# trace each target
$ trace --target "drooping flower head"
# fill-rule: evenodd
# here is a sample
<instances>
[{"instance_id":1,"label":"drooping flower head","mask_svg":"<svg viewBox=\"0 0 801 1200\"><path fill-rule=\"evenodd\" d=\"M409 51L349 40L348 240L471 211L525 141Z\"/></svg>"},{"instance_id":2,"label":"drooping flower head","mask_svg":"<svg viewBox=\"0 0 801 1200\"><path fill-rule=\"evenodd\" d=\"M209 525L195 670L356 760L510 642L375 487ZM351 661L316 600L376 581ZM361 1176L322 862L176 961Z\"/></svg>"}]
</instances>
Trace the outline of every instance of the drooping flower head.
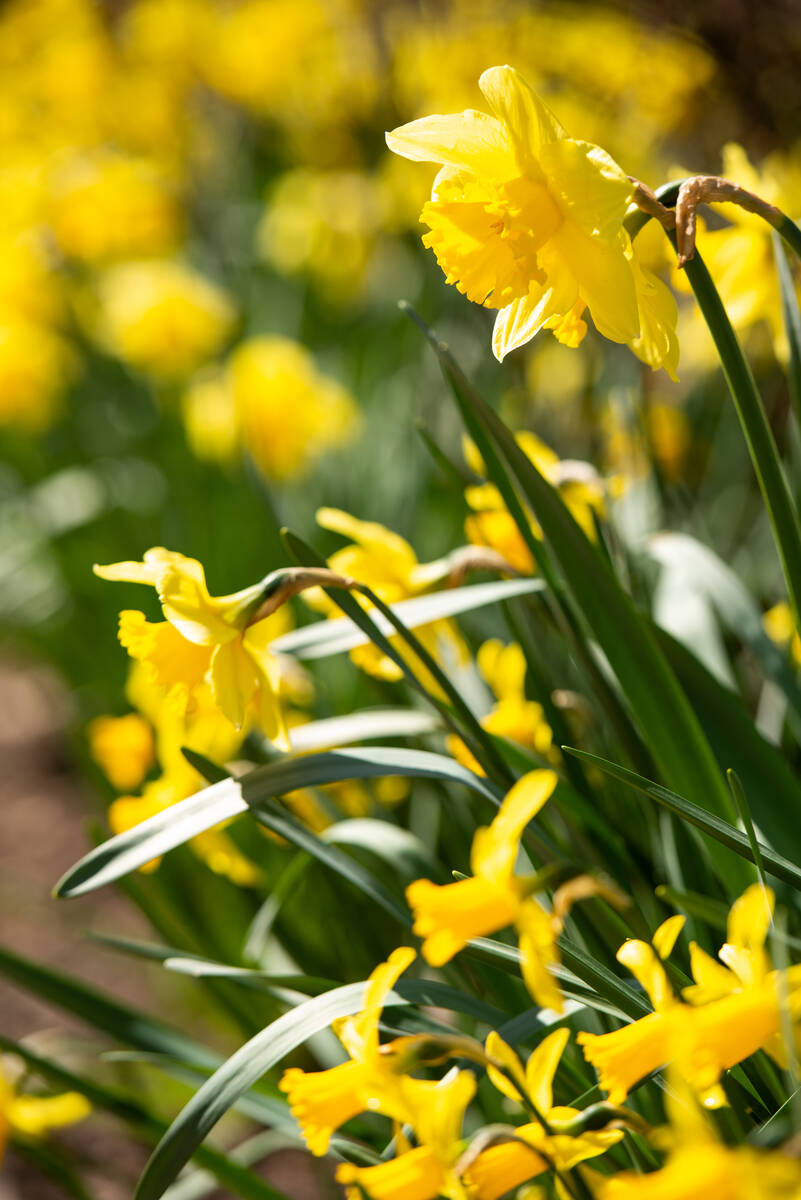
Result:
<instances>
[{"instance_id":1,"label":"drooping flower head","mask_svg":"<svg viewBox=\"0 0 801 1200\"><path fill-rule=\"evenodd\" d=\"M195 693L208 679L217 708L239 730L250 720L256 720L268 738L288 740L280 702L281 674L279 659L269 651L269 642L286 630L285 608L257 622L252 621L264 591L261 583L228 596L216 597L209 595L201 562L158 546L147 551L142 562L123 562L94 568L103 579L148 584L156 589L166 621L151 623L140 611L126 610L120 614L119 640L133 658L148 664L153 678L183 707L192 702Z\"/></svg>"},{"instance_id":2,"label":"drooping flower head","mask_svg":"<svg viewBox=\"0 0 801 1200\"><path fill-rule=\"evenodd\" d=\"M512 67L499 65L484 72L478 82L493 115L475 111L425 117L387 133L387 143L394 152L411 159L442 164L420 219L430 229L423 242L433 249L447 279L475 303L498 309L492 345L498 359L530 340L542 328L552 329L560 341L576 347L586 333L585 309L603 335L616 342L628 344L639 357L674 374L678 355L675 302L660 281L637 262L622 222L634 190L628 177L606 152L594 145L569 138L553 114Z\"/></svg>"}]
</instances>

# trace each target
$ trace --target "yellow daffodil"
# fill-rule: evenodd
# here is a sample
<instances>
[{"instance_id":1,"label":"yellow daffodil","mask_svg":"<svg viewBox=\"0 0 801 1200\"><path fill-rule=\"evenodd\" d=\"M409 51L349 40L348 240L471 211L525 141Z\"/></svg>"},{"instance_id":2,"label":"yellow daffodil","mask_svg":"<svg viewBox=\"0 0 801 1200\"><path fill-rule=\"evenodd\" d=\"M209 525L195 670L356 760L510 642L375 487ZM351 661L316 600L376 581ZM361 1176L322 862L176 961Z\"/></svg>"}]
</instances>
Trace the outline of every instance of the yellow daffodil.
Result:
<instances>
[{"instance_id":1,"label":"yellow daffodil","mask_svg":"<svg viewBox=\"0 0 801 1200\"><path fill-rule=\"evenodd\" d=\"M726 1102L719 1084L721 1073L761 1048L783 1065L787 1055L781 1036L781 990L786 988L792 1021L801 1016L801 970L792 966L782 981L779 972L772 970L764 946L773 906L773 894L754 884L735 902L729 913L728 940L719 953L724 966L691 943L691 968L695 983L683 991L684 1002L677 999L651 946L635 939L623 944L616 957L633 972L651 999L655 1012L604 1036L580 1032L577 1040L584 1048L585 1057L598 1069L600 1083L614 1103L621 1102L639 1080L675 1058L679 1045L682 1050L682 1069L687 1081L710 1108Z\"/></svg>"},{"instance_id":2,"label":"yellow daffodil","mask_svg":"<svg viewBox=\"0 0 801 1200\"><path fill-rule=\"evenodd\" d=\"M140 711L135 716L156 733L157 758L161 770L158 777L147 783L140 795L124 795L117 798L109 808L109 823L114 833L122 833L153 815L199 791L207 783L187 760L182 747L194 750L215 762L223 764L230 760L241 746L243 736L221 712L215 702L209 684L204 684L195 691L191 712L164 701L163 691L154 681L145 664L134 661L126 690L129 699ZM221 825L195 836L190 843L193 852L216 873L227 877L240 886L251 887L261 883L263 873L238 848ZM141 869L152 872L158 865L158 860L154 860ZM108 746L109 761L113 763L113 743Z\"/></svg>"},{"instance_id":3,"label":"yellow daffodil","mask_svg":"<svg viewBox=\"0 0 801 1200\"><path fill-rule=\"evenodd\" d=\"M122 717L102 716L93 719L87 728L87 734L91 756L100 766L114 788L122 792L137 788L155 760L155 744L151 724L138 713L131 713Z\"/></svg>"},{"instance_id":4,"label":"yellow daffodil","mask_svg":"<svg viewBox=\"0 0 801 1200\"><path fill-rule=\"evenodd\" d=\"M472 877L442 886L421 878L410 885L406 894L415 917L414 932L423 939L422 954L431 965L440 966L447 962L473 938L483 936L514 924L518 930L524 980L538 1004L562 1011L561 993L549 969L559 961L555 941L560 923L532 897L528 883L514 874L520 840L527 825L546 803L557 784L557 774L546 769L530 773L519 780L507 795L490 826L478 829L474 836L471 854Z\"/></svg>"},{"instance_id":5,"label":"yellow daffodil","mask_svg":"<svg viewBox=\"0 0 801 1200\"><path fill-rule=\"evenodd\" d=\"M520 448L543 476L558 489L563 500L588 537L596 539L595 518L605 514L604 483L589 464L576 461L562 462L554 451L531 432L522 431L514 435ZM490 482L466 487L465 500L473 511L465 522L465 533L471 544L490 547L500 554L510 565L523 574L533 574L535 565L532 554L496 486ZM463 451L468 465L475 474L486 477L487 470L479 451L470 439L464 438ZM541 530L532 513L526 512L530 526L536 538L541 538Z\"/></svg>"},{"instance_id":6,"label":"yellow daffodil","mask_svg":"<svg viewBox=\"0 0 801 1200\"><path fill-rule=\"evenodd\" d=\"M223 597L209 596L203 568L198 561L160 547L146 551L143 562L123 562L94 568L102 579L148 584L156 589L166 621L152 624L140 611L127 610L120 614L120 641L132 657L147 664L153 677L177 703L186 706L206 679L210 682L214 701L224 716L239 730L251 719L258 723L267 737L286 743L287 735L280 702L281 674L279 661L269 650L269 641L286 630L286 617L281 610L253 624L253 618L263 594L262 583Z\"/></svg>"},{"instance_id":7,"label":"yellow daffodil","mask_svg":"<svg viewBox=\"0 0 801 1200\"><path fill-rule=\"evenodd\" d=\"M74 156L59 168L53 180L51 226L59 246L67 256L92 263L115 258L132 258L168 252L179 240L182 225L174 180L154 163L143 159L103 151Z\"/></svg>"},{"instance_id":8,"label":"yellow daffodil","mask_svg":"<svg viewBox=\"0 0 801 1200\"><path fill-rule=\"evenodd\" d=\"M509 1099L523 1103L523 1096L511 1080L516 1080L549 1128L549 1133L539 1120L514 1129L516 1140L499 1143L480 1152L465 1173L465 1182L474 1189L477 1200L495 1200L551 1167L566 1170L588 1159L602 1154L624 1137L621 1129L583 1132L576 1135L560 1131L581 1116L580 1109L553 1105L553 1081L570 1034L569 1028L561 1028L546 1037L529 1057L525 1069L514 1051L494 1032L487 1037L486 1052L495 1065L488 1067L489 1078L496 1088Z\"/></svg>"},{"instance_id":9,"label":"yellow daffodil","mask_svg":"<svg viewBox=\"0 0 801 1200\"><path fill-rule=\"evenodd\" d=\"M231 300L221 288L180 261L169 259L152 259L121 263L105 270L99 279L97 294L97 315L89 320L98 339L107 350L138 370L165 380L180 379L192 373L214 356L229 336L234 325L235 311Z\"/></svg>"},{"instance_id":10,"label":"yellow daffodil","mask_svg":"<svg viewBox=\"0 0 801 1200\"><path fill-rule=\"evenodd\" d=\"M469 1193L458 1177L456 1165L463 1146L461 1131L465 1110L472 1099L477 1086L471 1072L455 1070L438 1082L405 1079L408 1121L415 1133L418 1144L389 1161L373 1167L357 1167L351 1164L341 1164L337 1169L336 1180L345 1186L346 1200L360 1200L365 1192L373 1200L436 1200L439 1196L452 1200L468 1200Z\"/></svg>"},{"instance_id":11,"label":"yellow daffodil","mask_svg":"<svg viewBox=\"0 0 801 1200\"><path fill-rule=\"evenodd\" d=\"M359 1014L336 1022L334 1028L349 1055L347 1062L324 1071L312 1072L291 1068L284 1072L278 1087L287 1093L291 1112L300 1125L305 1140L313 1155L325 1155L333 1132L352 1117L369 1108L405 1121L408 1115L401 1094L402 1077L393 1073L391 1058L379 1045L378 1024L386 998L397 980L416 957L411 948L399 948L372 972L365 993L364 1007Z\"/></svg>"},{"instance_id":12,"label":"yellow daffodil","mask_svg":"<svg viewBox=\"0 0 801 1200\"><path fill-rule=\"evenodd\" d=\"M660 1145L669 1145L667 1160L662 1168L647 1174L624 1172L601 1184L598 1192L599 1200L703 1200L713 1197L723 1200L796 1200L801 1194L801 1165L796 1158L778 1151L756 1149L746 1145L730 1147L721 1142L714 1127L701 1109L681 1073L681 1054L677 1066L671 1070L664 1099L671 1126L656 1131Z\"/></svg>"},{"instance_id":13,"label":"yellow daffodil","mask_svg":"<svg viewBox=\"0 0 801 1200\"><path fill-rule=\"evenodd\" d=\"M598 330L613 341L626 343L652 367L663 366L674 374L678 350L675 334L676 307L664 284L636 260L622 222L633 193L631 182L618 165L599 147L569 138L551 112L514 69L508 66L485 70L478 82L493 115L475 111L426 117L387 133L388 148L405 157L442 165L420 220L430 228L422 241L434 251L447 280L474 302L498 309L492 347L498 359L530 340L542 328L552 329L560 342L578 346L587 329L582 315L588 309Z\"/></svg>"},{"instance_id":14,"label":"yellow daffodil","mask_svg":"<svg viewBox=\"0 0 801 1200\"><path fill-rule=\"evenodd\" d=\"M774 352L781 362L787 362L789 351L776 266L772 228L760 217L732 203L716 203L713 208L729 222L723 228L711 229L699 221L698 245L715 283L730 319L739 333L750 337L760 325L767 325ZM797 148L791 153L776 152L766 157L759 170L751 163L742 147L735 143L727 143L722 150L722 176L784 210L792 218L797 216L798 195L801 188L801 159ZM685 291L689 290L684 271L676 271L675 284ZM710 360L716 354L707 336L703 341ZM692 321L700 336L701 316L694 310Z\"/></svg>"},{"instance_id":15,"label":"yellow daffodil","mask_svg":"<svg viewBox=\"0 0 801 1200\"><path fill-rule=\"evenodd\" d=\"M349 442L359 430L359 411L352 396L341 384L319 372L309 351L289 338L261 336L240 342L222 370L200 376L188 388L183 401L184 419L190 443L198 457L223 462L232 460L240 447L246 451L266 478L281 482L302 477L321 456Z\"/></svg>"},{"instance_id":16,"label":"yellow daffodil","mask_svg":"<svg viewBox=\"0 0 801 1200\"><path fill-rule=\"evenodd\" d=\"M321 507L315 514L319 525L353 540L350 544L335 552L327 561L331 569L369 586L384 603L389 605L423 594L446 578L450 569L448 560L444 559L429 563L420 563L411 545L403 538L379 523L360 520L341 510ZM435 659L447 658L463 661L468 657L465 645L454 623L446 620L414 628L415 636ZM355 665L370 674L393 682L403 677L402 669L378 648L370 644L351 650L350 656ZM405 647L402 639L395 637L390 641L428 690L439 690L425 667ZM341 616L340 610L323 592L309 591L305 597L313 607L334 619ZM365 598L356 596L366 609L371 606Z\"/></svg>"},{"instance_id":17,"label":"yellow daffodil","mask_svg":"<svg viewBox=\"0 0 801 1200\"><path fill-rule=\"evenodd\" d=\"M526 698L524 683L526 664L522 649L516 642L506 646L497 639L490 639L479 648L476 658L479 671L491 688L496 698L496 703L487 715L481 719L481 726L493 735L509 739L552 761L558 761L559 755L552 745L552 732L544 717L543 706ZM484 774L483 769L461 739L452 734L448 739L448 749L461 763L480 774Z\"/></svg>"},{"instance_id":18,"label":"yellow daffodil","mask_svg":"<svg viewBox=\"0 0 801 1200\"><path fill-rule=\"evenodd\" d=\"M74 1091L52 1096L42 1096L19 1092L0 1068L0 1161L9 1133L17 1133L26 1138L42 1137L50 1130L71 1125L85 1119L91 1110L90 1104L83 1095Z\"/></svg>"}]
</instances>

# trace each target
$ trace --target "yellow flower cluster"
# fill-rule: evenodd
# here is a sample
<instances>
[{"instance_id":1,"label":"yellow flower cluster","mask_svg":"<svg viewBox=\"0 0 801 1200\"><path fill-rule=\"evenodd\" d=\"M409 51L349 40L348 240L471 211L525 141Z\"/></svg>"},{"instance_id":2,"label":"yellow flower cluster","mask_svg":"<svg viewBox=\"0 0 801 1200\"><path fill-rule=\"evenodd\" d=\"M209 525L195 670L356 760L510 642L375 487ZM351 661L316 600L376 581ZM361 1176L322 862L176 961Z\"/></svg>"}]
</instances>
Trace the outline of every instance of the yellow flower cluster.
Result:
<instances>
[{"instance_id":1,"label":"yellow flower cluster","mask_svg":"<svg viewBox=\"0 0 801 1200\"><path fill-rule=\"evenodd\" d=\"M622 1101L639 1080L675 1058L680 1058L683 1077L709 1108L726 1103L719 1081L722 1072L762 1048L781 1065L786 1065L789 1052L781 1033L782 989L793 1024L801 1015L801 967L792 967L783 975L773 969L764 947L774 908L773 892L754 884L734 903L728 917L727 940L715 961L694 942L689 947L694 984L683 990L683 1000L677 1000L658 957L666 957L673 945L670 939L657 944L659 956L651 945L634 939L623 944L617 957L635 976L651 999L655 1012L606 1035L579 1034L586 1058L597 1068L601 1085L614 1103Z\"/></svg>"},{"instance_id":2,"label":"yellow flower cluster","mask_svg":"<svg viewBox=\"0 0 801 1200\"><path fill-rule=\"evenodd\" d=\"M310 1073L294 1067L286 1071L280 1083L312 1154L326 1154L332 1134L344 1123L365 1110L392 1117L397 1129L397 1156L374 1167L341 1164L336 1172L349 1200L359 1200L363 1194L385 1200L434 1200L441 1196L456 1200L494 1200L554 1166L560 1171L602 1153L624 1136L621 1129L582 1133L568 1129L581 1111L553 1104L553 1081L570 1032L562 1028L544 1039L523 1066L513 1051L497 1034L490 1034L485 1047L459 1038L451 1054L472 1057L487 1067L488 1079L508 1101L527 1106L535 1120L510 1129L498 1144L472 1151L462 1134L464 1116L477 1088L471 1071L452 1069L439 1081L414 1078L411 1073L424 1060L425 1050L418 1039L401 1037L379 1044L378 1026L383 1006L391 1001L391 989L415 958L414 950L398 949L372 973L365 992L364 1008L357 1016L336 1022L334 1027L349 1057L345 1062L328 1070ZM442 1048L446 1057L449 1051L447 1040Z\"/></svg>"}]
</instances>

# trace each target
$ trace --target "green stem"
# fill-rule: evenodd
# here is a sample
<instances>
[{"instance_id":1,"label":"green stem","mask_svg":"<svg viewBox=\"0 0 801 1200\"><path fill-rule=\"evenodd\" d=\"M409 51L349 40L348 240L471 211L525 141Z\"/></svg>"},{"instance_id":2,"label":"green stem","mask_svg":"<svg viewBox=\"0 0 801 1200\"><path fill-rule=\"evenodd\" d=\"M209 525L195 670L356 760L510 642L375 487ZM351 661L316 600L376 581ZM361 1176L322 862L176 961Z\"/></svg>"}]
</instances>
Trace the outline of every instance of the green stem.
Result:
<instances>
[{"instance_id":1,"label":"green stem","mask_svg":"<svg viewBox=\"0 0 801 1200\"><path fill-rule=\"evenodd\" d=\"M801 625L801 526L779 455L778 449L751 371L713 281L701 257L697 253L686 265L685 270L699 306L715 343L748 446L752 461L768 511L781 560L796 625ZM675 234L671 232L667 234L675 247Z\"/></svg>"}]
</instances>

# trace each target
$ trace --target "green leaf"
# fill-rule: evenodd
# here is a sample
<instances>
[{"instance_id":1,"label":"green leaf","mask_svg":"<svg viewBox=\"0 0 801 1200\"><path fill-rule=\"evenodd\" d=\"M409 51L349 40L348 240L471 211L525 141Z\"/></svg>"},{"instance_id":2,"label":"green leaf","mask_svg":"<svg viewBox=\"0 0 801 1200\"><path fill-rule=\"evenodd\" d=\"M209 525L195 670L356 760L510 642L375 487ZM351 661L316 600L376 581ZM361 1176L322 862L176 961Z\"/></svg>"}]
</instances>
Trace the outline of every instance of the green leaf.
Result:
<instances>
[{"instance_id":1,"label":"green leaf","mask_svg":"<svg viewBox=\"0 0 801 1200\"><path fill-rule=\"evenodd\" d=\"M151 1141L156 1141L168 1128L167 1123L144 1107L140 1102L111 1087L83 1077L35 1051L28 1044L18 1043L0 1035L0 1048L20 1056L30 1068L59 1088L77 1091L86 1097L95 1108L105 1111L129 1125ZM197 1162L210 1172L220 1185L246 1200L289 1200L285 1195L249 1171L233 1158L210 1147L198 1146L193 1155Z\"/></svg>"},{"instance_id":2,"label":"green leaf","mask_svg":"<svg viewBox=\"0 0 801 1200\"><path fill-rule=\"evenodd\" d=\"M734 768L745 788L756 825L769 842L784 849L797 861L801 861L801 827L797 818L801 810L801 786L779 751L759 734L750 715L738 698L724 687L683 647L662 630L657 630L658 640L690 699L722 769Z\"/></svg>"},{"instance_id":3,"label":"green leaf","mask_svg":"<svg viewBox=\"0 0 801 1200\"><path fill-rule=\"evenodd\" d=\"M216 1123L241 1096L269 1070L310 1037L328 1027L336 1019L358 1013L363 1005L366 980L339 988L308 1000L281 1016L244 1045L207 1080L174 1121L152 1155L137 1186L134 1200L158 1200ZM386 1006L406 1003L393 991L384 1002Z\"/></svg>"},{"instance_id":4,"label":"green leaf","mask_svg":"<svg viewBox=\"0 0 801 1200\"><path fill-rule=\"evenodd\" d=\"M410 882L423 875L430 877L440 874L445 883L444 874L429 850L420 839L409 831L388 821L371 818L353 818L337 822L321 832L319 836L323 842L367 850L382 860L405 881Z\"/></svg>"},{"instance_id":5,"label":"green leaf","mask_svg":"<svg viewBox=\"0 0 801 1200\"><path fill-rule=\"evenodd\" d=\"M795 716L797 723L801 722L801 690L785 655L764 632L760 609L734 571L708 547L689 535L671 532L662 532L649 540L647 550L655 561L686 573L693 586L703 593L726 628L750 647L766 676L779 686Z\"/></svg>"},{"instance_id":6,"label":"green leaf","mask_svg":"<svg viewBox=\"0 0 801 1200\"><path fill-rule=\"evenodd\" d=\"M408 629L413 629L437 620L461 614L515 597L544 590L545 585L541 579L524 578L496 581L448 589L401 601L389 607ZM321 658L344 652L369 643L369 637L348 617L322 621L297 629L274 640L270 645L271 651L290 654L302 660ZM392 636L395 631L389 621L379 613L373 613L373 620L384 636Z\"/></svg>"},{"instance_id":7,"label":"green leaf","mask_svg":"<svg viewBox=\"0 0 801 1200\"><path fill-rule=\"evenodd\" d=\"M580 758L620 781L630 785L648 796L661 806L750 862L754 861L747 836L730 824L700 808L684 798L658 784L607 760L584 751L564 746L564 752ZM766 870L776 878L785 881L797 889L801 889L801 869L760 841L760 849Z\"/></svg>"},{"instance_id":8,"label":"green leaf","mask_svg":"<svg viewBox=\"0 0 801 1200\"><path fill-rule=\"evenodd\" d=\"M411 925L409 908L389 892L377 878L357 861L333 845L328 844L268 799L248 799L254 817L264 826L304 851L356 887L367 897L402 924L407 926ZM247 797L247 790L243 787L243 794Z\"/></svg>"},{"instance_id":9,"label":"green leaf","mask_svg":"<svg viewBox=\"0 0 801 1200\"><path fill-rule=\"evenodd\" d=\"M788 377L790 394L794 409L797 429L801 432L801 313L798 302L795 281L784 249L778 236L773 234L774 248L781 295L783 319L790 350L790 360L788 368Z\"/></svg>"},{"instance_id":10,"label":"green leaf","mask_svg":"<svg viewBox=\"0 0 801 1200\"><path fill-rule=\"evenodd\" d=\"M558 565L583 618L609 661L648 745L666 779L718 815L731 813L731 798L702 731L685 696L659 650L649 626L638 613L606 563L573 518L556 489L549 484L521 450L511 432L471 386L443 344L427 331L464 418L477 421L500 451L542 529L551 556Z\"/></svg>"},{"instance_id":11,"label":"green leaf","mask_svg":"<svg viewBox=\"0 0 801 1200\"><path fill-rule=\"evenodd\" d=\"M4 947L0 947L0 974L53 1004L74 1014L97 1030L101 1030L125 1044L167 1055L192 1065L214 1069L219 1063L219 1056L153 1017L120 1004L88 985L64 973L41 965L23 957Z\"/></svg>"},{"instance_id":12,"label":"green leaf","mask_svg":"<svg viewBox=\"0 0 801 1200\"><path fill-rule=\"evenodd\" d=\"M432 733L442 729L442 722L434 715L420 711L400 709L371 709L313 721L294 727L291 732L292 754L303 754L375 739L417 737Z\"/></svg>"},{"instance_id":13,"label":"green leaf","mask_svg":"<svg viewBox=\"0 0 801 1200\"><path fill-rule=\"evenodd\" d=\"M247 812L249 804L298 789L358 778L375 778L398 775L436 779L465 786L484 796L497 806L502 795L491 783L444 756L425 751L391 747L371 747L357 750L347 749L306 756L298 759L286 758L260 767L239 779L225 779L170 807L92 850L64 875L55 888L55 895L62 898L78 896L115 880L221 822Z\"/></svg>"}]
</instances>

